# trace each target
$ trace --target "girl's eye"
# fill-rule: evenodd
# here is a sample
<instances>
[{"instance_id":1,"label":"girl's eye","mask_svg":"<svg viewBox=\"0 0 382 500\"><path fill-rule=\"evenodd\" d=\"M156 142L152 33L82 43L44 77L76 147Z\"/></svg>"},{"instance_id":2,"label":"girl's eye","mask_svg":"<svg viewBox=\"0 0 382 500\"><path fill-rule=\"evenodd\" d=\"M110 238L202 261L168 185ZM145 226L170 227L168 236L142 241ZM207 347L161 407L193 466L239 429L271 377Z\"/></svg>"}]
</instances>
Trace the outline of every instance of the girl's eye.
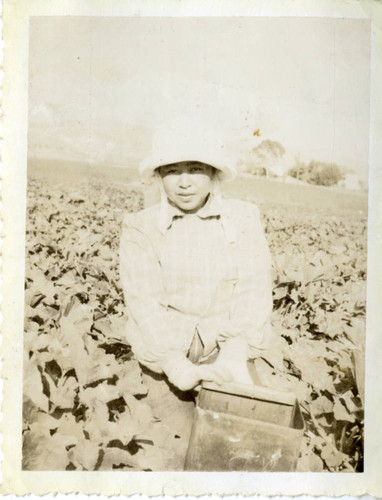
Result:
<instances>
[{"instance_id":1,"label":"girl's eye","mask_svg":"<svg viewBox=\"0 0 382 500\"><path fill-rule=\"evenodd\" d=\"M196 166L191 168L191 172L196 173L200 173L205 170L202 167Z\"/></svg>"}]
</instances>

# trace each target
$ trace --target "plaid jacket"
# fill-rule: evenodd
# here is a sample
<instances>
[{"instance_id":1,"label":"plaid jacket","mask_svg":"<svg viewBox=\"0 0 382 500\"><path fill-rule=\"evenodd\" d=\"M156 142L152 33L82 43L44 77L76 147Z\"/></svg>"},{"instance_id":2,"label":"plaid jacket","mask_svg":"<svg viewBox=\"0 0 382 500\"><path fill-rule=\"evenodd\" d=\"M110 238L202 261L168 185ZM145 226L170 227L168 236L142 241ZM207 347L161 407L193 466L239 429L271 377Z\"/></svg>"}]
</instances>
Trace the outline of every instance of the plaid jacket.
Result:
<instances>
[{"instance_id":1,"label":"plaid jacket","mask_svg":"<svg viewBox=\"0 0 382 500\"><path fill-rule=\"evenodd\" d=\"M212 198L195 214L186 214L168 204L156 205L140 212L127 214L124 219L120 245L120 275L128 312L127 337L139 361L151 369L160 373L174 358L187 355L196 330L203 343L204 355L208 355L219 343L230 337L241 336L252 346L261 349L267 340L272 306L271 279L271 261L268 247L260 220L258 208L250 202Z\"/></svg>"}]
</instances>

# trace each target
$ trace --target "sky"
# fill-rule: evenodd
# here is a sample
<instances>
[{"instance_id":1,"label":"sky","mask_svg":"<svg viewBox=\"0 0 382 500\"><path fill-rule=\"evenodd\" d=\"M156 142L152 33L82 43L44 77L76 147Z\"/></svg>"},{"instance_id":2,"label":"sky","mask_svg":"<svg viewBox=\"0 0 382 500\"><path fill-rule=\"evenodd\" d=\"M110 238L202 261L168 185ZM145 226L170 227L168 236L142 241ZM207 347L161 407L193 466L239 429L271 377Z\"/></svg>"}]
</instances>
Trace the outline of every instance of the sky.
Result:
<instances>
[{"instance_id":1,"label":"sky","mask_svg":"<svg viewBox=\"0 0 382 500\"><path fill-rule=\"evenodd\" d=\"M215 123L235 160L245 156L265 138L280 142L286 151L284 160L292 166L296 155L304 162L312 160L333 161L367 179L368 166L370 70L370 29L369 20L316 18L223 17L217 18L153 18L63 17L36 17L31 19L29 61L29 156L53 158L128 166L150 154L152 135L163 121L190 112L195 112ZM253 131L260 128L260 137L253 136Z\"/></svg>"}]
</instances>

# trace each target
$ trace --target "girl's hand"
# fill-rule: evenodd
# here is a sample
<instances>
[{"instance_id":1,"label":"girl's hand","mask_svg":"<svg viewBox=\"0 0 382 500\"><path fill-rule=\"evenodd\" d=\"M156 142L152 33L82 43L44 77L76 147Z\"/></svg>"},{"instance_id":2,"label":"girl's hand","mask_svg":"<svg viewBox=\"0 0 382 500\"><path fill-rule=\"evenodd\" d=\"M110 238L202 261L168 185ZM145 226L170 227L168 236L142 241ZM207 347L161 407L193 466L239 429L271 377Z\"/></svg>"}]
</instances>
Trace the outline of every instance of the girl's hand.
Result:
<instances>
[{"instance_id":1,"label":"girl's hand","mask_svg":"<svg viewBox=\"0 0 382 500\"><path fill-rule=\"evenodd\" d=\"M213 366L217 368L224 367L230 371L233 375L233 381L239 383L250 385L254 384L253 380L248 370L247 360L248 356L247 357L248 346L247 341L240 337L233 337L220 344L220 352Z\"/></svg>"},{"instance_id":2,"label":"girl's hand","mask_svg":"<svg viewBox=\"0 0 382 500\"><path fill-rule=\"evenodd\" d=\"M174 373L169 375L169 380L182 391L190 390L199 385L201 381L207 381L214 382L220 385L226 382L233 380L233 376L229 369L225 366L203 365L194 365L193 364L180 372Z\"/></svg>"},{"instance_id":3,"label":"girl's hand","mask_svg":"<svg viewBox=\"0 0 382 500\"><path fill-rule=\"evenodd\" d=\"M231 382L234 378L234 377L231 371L228 367L221 365L212 364L210 365L202 365L198 367L200 371L201 379L203 381L215 382L216 384L221 385L225 383Z\"/></svg>"},{"instance_id":4,"label":"girl's hand","mask_svg":"<svg viewBox=\"0 0 382 500\"><path fill-rule=\"evenodd\" d=\"M254 385L254 382L250 374L246 360L219 360L219 357L215 364L216 368L223 366L233 374L232 381L238 383L249 385Z\"/></svg>"}]
</instances>

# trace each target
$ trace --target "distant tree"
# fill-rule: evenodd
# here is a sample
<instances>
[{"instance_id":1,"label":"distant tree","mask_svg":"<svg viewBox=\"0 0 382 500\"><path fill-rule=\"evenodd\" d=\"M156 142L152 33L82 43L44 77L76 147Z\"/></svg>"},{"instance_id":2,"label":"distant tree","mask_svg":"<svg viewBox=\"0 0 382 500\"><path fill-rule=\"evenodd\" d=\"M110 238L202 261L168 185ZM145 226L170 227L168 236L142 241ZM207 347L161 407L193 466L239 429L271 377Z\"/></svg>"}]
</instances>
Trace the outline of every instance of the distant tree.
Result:
<instances>
[{"instance_id":1,"label":"distant tree","mask_svg":"<svg viewBox=\"0 0 382 500\"><path fill-rule=\"evenodd\" d=\"M304 165L301 161L295 163L297 164L288 171L288 175L302 181L312 184L327 186L335 185L343 178L343 174L340 168L337 164L333 163L321 162L313 160L308 165Z\"/></svg>"},{"instance_id":2,"label":"distant tree","mask_svg":"<svg viewBox=\"0 0 382 500\"><path fill-rule=\"evenodd\" d=\"M306 165L304 163L301 159L301 155L302 154L298 153L294 155L295 160L295 164L294 167L304 167L304 169Z\"/></svg>"},{"instance_id":3,"label":"distant tree","mask_svg":"<svg viewBox=\"0 0 382 500\"><path fill-rule=\"evenodd\" d=\"M262 141L258 146L252 149L251 156L251 161L247 165L247 169L250 173L254 173L263 170L268 178L269 176L269 169L276 165L281 158L285 153L284 147L278 142L267 139Z\"/></svg>"}]
</instances>

